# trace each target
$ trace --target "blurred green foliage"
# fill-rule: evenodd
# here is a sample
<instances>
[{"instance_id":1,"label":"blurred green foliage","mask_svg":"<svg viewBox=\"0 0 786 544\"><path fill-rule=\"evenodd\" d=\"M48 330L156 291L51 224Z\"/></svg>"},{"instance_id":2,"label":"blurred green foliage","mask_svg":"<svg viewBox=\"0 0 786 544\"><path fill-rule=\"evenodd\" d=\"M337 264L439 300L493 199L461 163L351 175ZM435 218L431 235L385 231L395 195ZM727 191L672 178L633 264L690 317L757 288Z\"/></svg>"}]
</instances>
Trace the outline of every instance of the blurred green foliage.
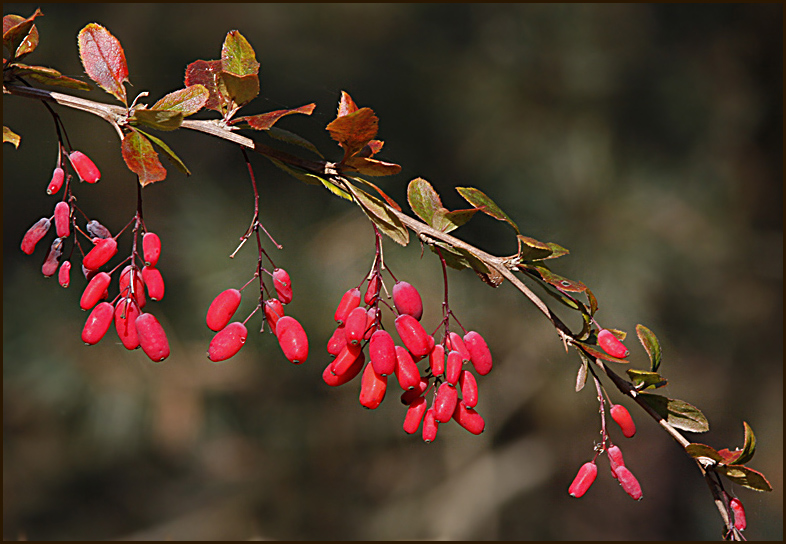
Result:
<instances>
[{"instance_id":1,"label":"blurred green foliage","mask_svg":"<svg viewBox=\"0 0 786 544\"><path fill-rule=\"evenodd\" d=\"M77 308L82 284L76 272L68 291L40 275L41 250L29 258L18 250L23 231L55 205L45 192L57 151L52 121L40 104L4 96L4 122L23 137L18 151L4 145L3 503L5 539L431 539L717 539L722 525L706 488L689 459L641 412L631 410L640 430L636 439L619 443L645 491L642 503L631 502L604 469L585 499L571 499L566 488L598 437L597 405L592 388L573 393L578 358L566 354L545 320L507 285L492 291L469 272L451 272L451 307L465 326L484 333L496 358L495 370L480 382L480 408L488 428L479 438L447 424L430 446L400 431L404 413L393 387L386 402L373 413L358 406L357 383L334 390L321 382L334 307L345 290L359 282L374 257L372 230L357 209L319 189L293 181L261 159L254 159L263 194L263 222L285 249L273 256L292 276L296 296L288 311L302 320L311 340L311 359L300 368L287 363L271 335L252 335L238 357L216 366L204 357L211 334L203 322L208 303L223 289L244 284L255 266L251 247L228 259L252 215L252 194L238 149L200 134L165 134L167 141L195 174L188 179L171 169L168 180L145 189L145 222L162 237L167 297L151 308L167 329L174 354L160 367L109 338L89 349L78 340L85 314ZM407 181L420 175L432 183L450 209L463 206L455 186L479 186L530 235L571 249L554 270L589 285L600 299L600 323L633 332L637 322L652 328L663 343L667 394L700 406L711 422L710 434L692 437L718 448L741 446L743 419L755 429L760 448L750 466L767 474L775 490L766 495L735 488L746 507L750 539L783 539L782 5L166 4L44 4L37 23L42 43L29 60L83 78L75 36L87 22L100 22L122 41L129 64L132 96L149 90L150 103L181 86L185 67L192 60L218 58L226 31L240 29L261 61L261 96L243 115L317 102L315 115L289 117L279 125L307 137L334 161L341 151L323 130L334 114L341 89L378 114L385 147L379 157L403 165L403 173L379 184L402 204ZM122 163L116 134L97 118L60 108L73 145L93 157L104 175L97 186L78 187L79 206L116 232L130 219L135 206L135 181ZM386 259L396 274L417 286L424 296L426 323L437 323L442 290L438 263L431 253L386 243ZM483 216L456 232L464 239L497 254L513 254L516 242L508 226ZM5 3L3 12L30 15L38 5ZM640 369L648 359L631 334L628 344ZM110 102L112 97L98 90L87 96Z\"/></svg>"}]
</instances>

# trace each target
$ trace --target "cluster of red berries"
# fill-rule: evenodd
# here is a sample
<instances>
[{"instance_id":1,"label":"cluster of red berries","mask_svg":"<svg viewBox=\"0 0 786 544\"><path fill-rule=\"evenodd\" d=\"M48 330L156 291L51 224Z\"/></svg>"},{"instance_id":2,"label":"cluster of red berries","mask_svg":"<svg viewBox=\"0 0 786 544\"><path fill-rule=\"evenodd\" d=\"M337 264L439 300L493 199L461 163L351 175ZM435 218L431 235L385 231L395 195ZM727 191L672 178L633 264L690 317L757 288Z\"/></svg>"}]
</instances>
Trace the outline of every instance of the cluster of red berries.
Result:
<instances>
[{"instance_id":1,"label":"cluster of red berries","mask_svg":"<svg viewBox=\"0 0 786 544\"><path fill-rule=\"evenodd\" d=\"M338 325L327 345L327 352L335 358L324 368L323 379L330 386L344 385L362 372L359 400L363 407L377 409L386 395L389 375L393 374L402 390L401 402L408 407L403 426L406 433L413 434L422 426L422 438L429 443L436 438L438 425L453 420L473 434L480 434L486 425L482 417L475 409L478 401L477 379L464 365L471 362L478 375L487 375L492 369L492 359L490 351L481 335L471 330L463 336L446 330L441 343L436 343L432 334L428 334L420 322L423 312L422 300L416 288L405 281L396 281L392 291L394 309L384 304L396 314L395 329L404 347L397 345L390 333L383 329L380 308L381 275L377 269L369 279L362 306L360 287L352 288L343 295L334 316ZM422 370L417 365L426 359L429 365ZM430 407L427 397L434 392ZM369 361L366 363L366 347Z\"/></svg>"},{"instance_id":2,"label":"cluster of red berries","mask_svg":"<svg viewBox=\"0 0 786 544\"><path fill-rule=\"evenodd\" d=\"M308 357L308 339L303 327L295 318L285 315L283 306L291 302L293 295L291 280L288 273L283 268L276 268L271 274L277 298L270 297L264 300L264 289L261 289L260 303L244 322L237 321L230 323L241 302L241 290L231 288L224 291L215 298L209 307L206 318L207 327L218 333L211 340L208 350L208 358L214 362L223 361L237 354L246 341L247 335L246 321L261 308L263 308L265 319L278 340L285 357L294 364L302 364Z\"/></svg>"},{"instance_id":3,"label":"cluster of red berries","mask_svg":"<svg viewBox=\"0 0 786 544\"><path fill-rule=\"evenodd\" d=\"M65 239L74 233L74 247L80 247L75 237L78 231L91 240L93 246L82 258L82 272L88 281L80 300L80 307L85 311L92 310L83 328L82 339L87 345L94 345L104 338L113 321L122 344L129 350L141 347L145 354L157 363L169 356L169 345L163 329L157 319L151 314L141 312L146 304L145 289L150 300L161 300L164 295L164 280L156 265L160 257L161 245L159 237L151 232L146 232L142 239L144 266L140 269L136 263L137 254L132 254L131 261L119 274L119 294L111 302L107 302L111 279L117 267L108 272L100 271L117 253L117 240L105 226L94 220L88 222L85 227L86 233L77 227L74 212L74 199L69 197L71 176L65 174L61 155L47 189L48 194L56 194L66 181L67 186L63 200L57 203L51 218L41 218L25 234L21 243L21 250L29 256L48 232L53 221L57 236L51 245L42 266L43 275L50 278L57 272L60 285L69 287L71 264L70 257L61 263ZM100 178L100 172L93 162L81 151L72 151L68 156L69 162L81 180L95 184Z\"/></svg>"}]
</instances>

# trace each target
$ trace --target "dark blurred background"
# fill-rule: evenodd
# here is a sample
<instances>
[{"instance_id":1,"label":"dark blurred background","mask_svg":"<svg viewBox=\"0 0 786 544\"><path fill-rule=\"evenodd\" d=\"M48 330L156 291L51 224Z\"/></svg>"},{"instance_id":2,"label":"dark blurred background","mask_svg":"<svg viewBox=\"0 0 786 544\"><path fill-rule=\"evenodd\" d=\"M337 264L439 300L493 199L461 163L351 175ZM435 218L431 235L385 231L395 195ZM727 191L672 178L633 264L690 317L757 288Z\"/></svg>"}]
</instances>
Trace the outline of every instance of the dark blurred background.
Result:
<instances>
[{"instance_id":1,"label":"dark blurred background","mask_svg":"<svg viewBox=\"0 0 786 544\"><path fill-rule=\"evenodd\" d=\"M308 330L312 354L302 368L286 363L272 335L253 335L237 357L215 366L204 355L212 334L204 324L205 310L217 292L246 283L256 262L251 246L228 259L253 215L252 193L239 150L195 133L163 135L195 174L188 179L177 172L145 190L146 225L162 236L166 298L148 307L166 327L173 353L161 366L121 347L112 332L96 347L84 347L79 336L86 316L77 305L84 282L76 269L68 291L41 275L42 248L29 258L18 249L23 232L40 217L51 214L56 198L44 194L56 159L56 132L43 106L4 95L4 123L23 136L19 150L3 145L3 379L3 535L5 539L719 539L722 522L695 467L657 425L628 402L640 431L634 439L620 442L628 465L642 482L645 500L634 504L615 483L601 458L599 480L581 501L568 496L567 487L598 437L597 401L591 387L574 394L577 357L566 353L543 316L506 284L493 291L469 272L450 271L451 307L465 326L484 333L495 356L495 370L479 382L486 433L476 438L454 424L442 426L433 445L404 434L395 382L381 408L368 412L357 403L358 382L333 390L321 381L334 308L343 292L358 283L374 257L371 229L357 209L321 190L295 181L255 156L264 224L286 248L274 257L293 277L295 299L288 309ZM341 152L325 131L342 89L379 114L383 158L403 165L402 174L378 182L402 204L408 180L421 175L433 183L450 209L464 206L453 186L477 186L495 199L529 236L565 245L572 253L554 264L555 272L586 282L600 299L599 322L632 332L638 322L651 327L663 342L666 394L698 405L710 419L711 432L687 437L719 448L741 446L744 420L757 432L758 450L751 466L767 474L775 491L763 494L732 486L747 507L749 539L783 539L782 5L458 5L44 4L38 25L42 43L27 62L52 66L85 80L75 36L90 21L104 25L123 43L130 70L129 96L149 90L149 104L181 86L187 63L218 58L226 32L238 28L254 47L260 64L261 94L244 115L317 102L315 115L289 117L278 125L308 137L334 161ZM80 207L117 233L135 212L135 181L121 162L116 133L95 117L58 107L75 148L88 152L103 172L99 185L76 187ZM415 243L404 249L386 241L386 259L396 274L419 287L426 305L425 324L437 324L442 290L438 261ZM510 227L486 217L476 217L459 236L499 255L516 251ZM29 16L38 5L5 3L4 12ZM627 343L640 369L647 358L632 335ZM110 103L113 98L98 89L86 95Z\"/></svg>"}]
</instances>

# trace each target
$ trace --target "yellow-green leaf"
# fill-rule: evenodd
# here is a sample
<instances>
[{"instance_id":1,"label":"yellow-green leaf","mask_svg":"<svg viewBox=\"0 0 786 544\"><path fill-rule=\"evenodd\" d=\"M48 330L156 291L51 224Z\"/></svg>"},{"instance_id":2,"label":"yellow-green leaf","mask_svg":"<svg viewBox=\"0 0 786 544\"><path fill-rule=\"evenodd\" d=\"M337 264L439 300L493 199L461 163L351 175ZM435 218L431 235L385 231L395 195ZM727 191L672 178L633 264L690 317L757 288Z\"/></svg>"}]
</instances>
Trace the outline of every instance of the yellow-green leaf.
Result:
<instances>
[{"instance_id":1,"label":"yellow-green leaf","mask_svg":"<svg viewBox=\"0 0 786 544\"><path fill-rule=\"evenodd\" d=\"M164 131L170 131L175 130L181 126L183 121L184 115L180 111L144 109L137 109L129 119L129 123L134 126L141 124L154 129Z\"/></svg>"},{"instance_id":2,"label":"yellow-green leaf","mask_svg":"<svg viewBox=\"0 0 786 544\"><path fill-rule=\"evenodd\" d=\"M6 126L3 126L3 143L11 143L17 149L21 141L21 137Z\"/></svg>"},{"instance_id":3,"label":"yellow-green leaf","mask_svg":"<svg viewBox=\"0 0 786 544\"><path fill-rule=\"evenodd\" d=\"M195 84L168 94L160 99L152 106L151 110L165 110L179 112L185 117L195 114L205 106L209 98L209 92L207 88L200 84Z\"/></svg>"}]
</instances>

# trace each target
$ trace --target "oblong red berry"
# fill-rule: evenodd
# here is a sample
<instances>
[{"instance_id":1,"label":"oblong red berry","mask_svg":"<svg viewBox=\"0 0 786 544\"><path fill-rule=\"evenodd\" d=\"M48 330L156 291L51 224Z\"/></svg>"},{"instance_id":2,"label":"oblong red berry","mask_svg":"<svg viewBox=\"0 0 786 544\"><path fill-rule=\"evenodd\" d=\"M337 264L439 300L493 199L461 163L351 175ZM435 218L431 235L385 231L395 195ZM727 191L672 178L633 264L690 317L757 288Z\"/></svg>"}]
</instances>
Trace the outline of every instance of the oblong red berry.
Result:
<instances>
[{"instance_id":1,"label":"oblong red berry","mask_svg":"<svg viewBox=\"0 0 786 544\"><path fill-rule=\"evenodd\" d=\"M144 308L146 304L145 288L141 273L137 268L127 265L121 272L119 278L119 289L121 297L133 297L140 309ZM130 279L132 276L132 269L134 278L133 287L133 294L130 284Z\"/></svg>"},{"instance_id":2,"label":"oblong red berry","mask_svg":"<svg viewBox=\"0 0 786 544\"><path fill-rule=\"evenodd\" d=\"M279 268L274 270L272 275L274 284L278 299L285 305L292 301L293 295L291 281L289 274L283 269Z\"/></svg>"},{"instance_id":3,"label":"oblong red berry","mask_svg":"<svg viewBox=\"0 0 786 544\"><path fill-rule=\"evenodd\" d=\"M210 342L208 350L208 358L214 362L219 362L230 358L236 354L241 349L245 342L247 337L247 328L242 322L234 322L229 324L216 334Z\"/></svg>"},{"instance_id":4,"label":"oblong red berry","mask_svg":"<svg viewBox=\"0 0 786 544\"><path fill-rule=\"evenodd\" d=\"M359 306L360 302L360 291L358 288L354 288L347 291L342 297L334 315L335 321L340 324L345 322L349 313Z\"/></svg>"},{"instance_id":5,"label":"oblong red berry","mask_svg":"<svg viewBox=\"0 0 786 544\"><path fill-rule=\"evenodd\" d=\"M58 280L61 286L65 288L69 287L70 281L70 273L71 265L70 261L64 261L60 266L58 273Z\"/></svg>"},{"instance_id":6,"label":"oblong red berry","mask_svg":"<svg viewBox=\"0 0 786 544\"><path fill-rule=\"evenodd\" d=\"M427 402L425 398L421 396L416 398L409 406L406 413L403 425L404 431L409 434L414 434L418 429L426 411L427 407Z\"/></svg>"},{"instance_id":7,"label":"oblong red berry","mask_svg":"<svg viewBox=\"0 0 786 544\"><path fill-rule=\"evenodd\" d=\"M344 333L344 325L340 324L336 329L331 337L328 341L327 348L327 352L334 357L338 355L343 349L347 345L346 339Z\"/></svg>"},{"instance_id":8,"label":"oblong red berry","mask_svg":"<svg viewBox=\"0 0 786 544\"><path fill-rule=\"evenodd\" d=\"M64 180L65 174L63 169L59 167L55 167L51 180L47 188L47 194L51 195L58 192L62 186Z\"/></svg>"},{"instance_id":9,"label":"oblong red berry","mask_svg":"<svg viewBox=\"0 0 786 544\"><path fill-rule=\"evenodd\" d=\"M284 316L285 314L281 301L275 298L270 298L265 301L264 308L264 312L265 318L275 336L276 333L276 324L280 318Z\"/></svg>"},{"instance_id":10,"label":"oblong red berry","mask_svg":"<svg viewBox=\"0 0 786 544\"><path fill-rule=\"evenodd\" d=\"M335 361L333 361L327 365L323 372L323 379L327 385L335 387L347 383L356 377L363 368L365 361L365 354L361 351L359 355L348 369L342 375L337 375L333 373L333 365Z\"/></svg>"},{"instance_id":11,"label":"oblong red berry","mask_svg":"<svg viewBox=\"0 0 786 544\"><path fill-rule=\"evenodd\" d=\"M435 413L435 417L439 422L444 423L450 421L458 400L458 393L455 387L447 382L443 382L438 389L435 397L433 406Z\"/></svg>"},{"instance_id":12,"label":"oblong red berry","mask_svg":"<svg viewBox=\"0 0 786 544\"><path fill-rule=\"evenodd\" d=\"M628 468L623 465L617 467L614 471L615 476L626 493L635 500L641 500L642 496L642 492L641 487L638 481Z\"/></svg>"},{"instance_id":13,"label":"oblong red berry","mask_svg":"<svg viewBox=\"0 0 786 544\"><path fill-rule=\"evenodd\" d=\"M95 183L100 180L101 175L99 170L90 158L80 151L72 151L69 156L69 159L74 169L82 180L91 183Z\"/></svg>"},{"instance_id":14,"label":"oblong red berry","mask_svg":"<svg viewBox=\"0 0 786 544\"><path fill-rule=\"evenodd\" d=\"M114 316L115 328L122 343L126 349L131 350L135 349L139 347L139 340L135 324L136 319L140 316L140 311L137 305L133 302L131 298L121 298L116 305L114 312Z\"/></svg>"},{"instance_id":15,"label":"oblong red berry","mask_svg":"<svg viewBox=\"0 0 786 544\"><path fill-rule=\"evenodd\" d=\"M153 314L143 313L134 320L140 346L146 355L154 362L161 362L169 356L170 350L167 337L163 328Z\"/></svg>"},{"instance_id":16,"label":"oblong red berry","mask_svg":"<svg viewBox=\"0 0 786 544\"><path fill-rule=\"evenodd\" d=\"M406 314L410 315L419 321L423 313L423 306L421 296L415 287L404 281L397 281L393 288L393 300L397 311L401 314Z\"/></svg>"},{"instance_id":17,"label":"oblong red berry","mask_svg":"<svg viewBox=\"0 0 786 544\"><path fill-rule=\"evenodd\" d=\"M628 356L629 352L622 342L610 331L603 328L598 334L598 343L605 352L610 355L617 358L624 358Z\"/></svg>"},{"instance_id":18,"label":"oblong red berry","mask_svg":"<svg viewBox=\"0 0 786 544\"><path fill-rule=\"evenodd\" d=\"M420 377L418 368L409 352L400 346L395 347L397 361L394 370L397 379L402 389L407 390L416 388L420 382Z\"/></svg>"},{"instance_id":19,"label":"oblong red berry","mask_svg":"<svg viewBox=\"0 0 786 544\"><path fill-rule=\"evenodd\" d=\"M84 310L88 310L97 304L99 300L101 300L111 280L109 274L105 272L101 272L92 278L83 292L80 302L80 307Z\"/></svg>"},{"instance_id":20,"label":"oblong red berry","mask_svg":"<svg viewBox=\"0 0 786 544\"><path fill-rule=\"evenodd\" d=\"M144 284L147 289L147 293L151 300L159 301L163 298L165 290L163 277L158 269L151 266L144 266L141 272Z\"/></svg>"},{"instance_id":21,"label":"oblong red berry","mask_svg":"<svg viewBox=\"0 0 786 544\"><path fill-rule=\"evenodd\" d=\"M366 408L371 409L376 409L384 399L386 391L388 378L377 373L374 369L373 365L369 362L366 366L361 379L361 388L359 398L360 404Z\"/></svg>"},{"instance_id":22,"label":"oblong red berry","mask_svg":"<svg viewBox=\"0 0 786 544\"><path fill-rule=\"evenodd\" d=\"M636 428L633 420L627 409L621 405L612 405L610 412L613 419L620 427L624 436L630 438L634 436L636 432Z\"/></svg>"},{"instance_id":23,"label":"oblong red berry","mask_svg":"<svg viewBox=\"0 0 786 544\"><path fill-rule=\"evenodd\" d=\"M432 373L435 377L444 374L445 370L445 350L443 344L437 344L429 354L429 362Z\"/></svg>"},{"instance_id":24,"label":"oblong red berry","mask_svg":"<svg viewBox=\"0 0 786 544\"><path fill-rule=\"evenodd\" d=\"M92 270L96 270L108 262L117 252L117 244L114 238L108 238L104 239L100 238L93 239L95 245L85 256L83 260L83 266Z\"/></svg>"},{"instance_id":25,"label":"oblong red berry","mask_svg":"<svg viewBox=\"0 0 786 544\"><path fill-rule=\"evenodd\" d=\"M428 388L430 383L429 379L425 377L421 377L419 382L417 386L413 389L408 390L403 392L400 399L403 405L409 405L413 403L416 399L424 394Z\"/></svg>"},{"instance_id":26,"label":"oblong red berry","mask_svg":"<svg viewBox=\"0 0 786 544\"><path fill-rule=\"evenodd\" d=\"M428 443L436 439L439 424L436 418L435 413L433 408L429 408L424 415L422 433L423 440Z\"/></svg>"},{"instance_id":27,"label":"oblong red berry","mask_svg":"<svg viewBox=\"0 0 786 544\"><path fill-rule=\"evenodd\" d=\"M569 488L569 494L574 497L579 498L583 496L593 483L595 481L597 474L597 467L594 462L586 462L580 469Z\"/></svg>"},{"instance_id":28,"label":"oblong red berry","mask_svg":"<svg viewBox=\"0 0 786 544\"><path fill-rule=\"evenodd\" d=\"M160 257L161 249L161 242L159 236L152 232L146 232L142 238L143 256L146 265L148 266L155 267Z\"/></svg>"},{"instance_id":29,"label":"oblong red berry","mask_svg":"<svg viewBox=\"0 0 786 544\"><path fill-rule=\"evenodd\" d=\"M108 330L112 322L114 310L111 304L107 302L102 302L96 306L88 317L82 332L81 338L87 345L93 345L99 342L104 336Z\"/></svg>"},{"instance_id":30,"label":"oblong red berry","mask_svg":"<svg viewBox=\"0 0 786 544\"><path fill-rule=\"evenodd\" d=\"M238 308L241 301L241 294L239 290L231 288L220 293L212 302L208 309L206 317L206 323L209 328L214 331L219 331L227 325Z\"/></svg>"},{"instance_id":31,"label":"oblong red berry","mask_svg":"<svg viewBox=\"0 0 786 544\"><path fill-rule=\"evenodd\" d=\"M447 339L446 346L448 349L448 351L453 350L457 351L461 354L463 363L467 363L471 361L471 355L469 351L466 347L464 342L458 334L454 332L450 332Z\"/></svg>"},{"instance_id":32,"label":"oblong red berry","mask_svg":"<svg viewBox=\"0 0 786 544\"><path fill-rule=\"evenodd\" d=\"M381 282L380 280L380 276L375 274L369 281L366 292L364 296L364 300L365 304L370 305L374 304L379 295Z\"/></svg>"},{"instance_id":33,"label":"oblong red berry","mask_svg":"<svg viewBox=\"0 0 786 544\"><path fill-rule=\"evenodd\" d=\"M477 405L478 399L478 388L476 380L473 374L468 369L463 369L460 374L459 379L459 383L461 390L463 403L468 407L473 408Z\"/></svg>"},{"instance_id":34,"label":"oblong red berry","mask_svg":"<svg viewBox=\"0 0 786 544\"><path fill-rule=\"evenodd\" d=\"M414 357L421 358L429 354L434 347L433 338L428 335L421 324L412 316L408 314L401 314L395 321L395 326L399 336L406 347L410 351Z\"/></svg>"},{"instance_id":35,"label":"oblong red berry","mask_svg":"<svg viewBox=\"0 0 786 544\"><path fill-rule=\"evenodd\" d=\"M34 252L36 244L46 235L51 225L49 218L41 218L33 225L28 230L23 237L21 244L21 250L26 254L30 255Z\"/></svg>"},{"instance_id":36,"label":"oblong red berry","mask_svg":"<svg viewBox=\"0 0 786 544\"><path fill-rule=\"evenodd\" d=\"M62 252L63 242L62 238L56 238L52 243L42 266L42 274L46 277L51 277L57 272Z\"/></svg>"},{"instance_id":37,"label":"oblong red berry","mask_svg":"<svg viewBox=\"0 0 786 544\"><path fill-rule=\"evenodd\" d=\"M487 374L492 370L493 363L491 354L487 344L480 334L474 331L470 331L464 335L463 339L466 347L471 357L471 361L478 374L482 376Z\"/></svg>"},{"instance_id":38,"label":"oblong red berry","mask_svg":"<svg viewBox=\"0 0 786 544\"><path fill-rule=\"evenodd\" d=\"M63 201L61 201L56 204L54 211L54 218L57 236L61 238L67 237L70 233L70 207L68 203Z\"/></svg>"},{"instance_id":39,"label":"oblong red berry","mask_svg":"<svg viewBox=\"0 0 786 544\"><path fill-rule=\"evenodd\" d=\"M461 354L457 351L453 350L448 353L447 360L445 367L445 378L447 382L454 385L458 383L462 369L463 362Z\"/></svg>"},{"instance_id":40,"label":"oblong red berry","mask_svg":"<svg viewBox=\"0 0 786 544\"><path fill-rule=\"evenodd\" d=\"M377 314L378 310L375 306L367 309L367 317L365 333L363 337L365 340L369 340L378 327L377 318Z\"/></svg>"},{"instance_id":41,"label":"oblong red berry","mask_svg":"<svg viewBox=\"0 0 786 544\"><path fill-rule=\"evenodd\" d=\"M345 345L336 357L332 364L331 372L339 376L349 371L362 352L360 345L346 344Z\"/></svg>"},{"instance_id":42,"label":"oblong red berry","mask_svg":"<svg viewBox=\"0 0 786 544\"><path fill-rule=\"evenodd\" d=\"M384 375L388 375L394 372L396 364L396 353L394 340L388 332L383 330L378 330L372 334L369 344L369 358L377 373Z\"/></svg>"},{"instance_id":43,"label":"oblong red berry","mask_svg":"<svg viewBox=\"0 0 786 544\"><path fill-rule=\"evenodd\" d=\"M366 310L361 307L357 307L349 313L346 318L344 334L347 342L354 345L358 345L363 338L365 333L368 317Z\"/></svg>"},{"instance_id":44,"label":"oblong red berry","mask_svg":"<svg viewBox=\"0 0 786 544\"><path fill-rule=\"evenodd\" d=\"M746 520L746 516L744 508L742 502L737 498L735 497L730 499L730 506L734 515L734 527L740 531L745 530L747 525Z\"/></svg>"},{"instance_id":45,"label":"oblong red berry","mask_svg":"<svg viewBox=\"0 0 786 544\"><path fill-rule=\"evenodd\" d=\"M615 470L616 472L617 467L625 465L623 456L621 451L619 447L615 445L611 445L607 450L608 457L611 470L612 474L616 480L617 476Z\"/></svg>"},{"instance_id":46,"label":"oblong red berry","mask_svg":"<svg viewBox=\"0 0 786 544\"><path fill-rule=\"evenodd\" d=\"M277 323L277 337L281 348L286 358L291 362L295 364L301 364L306 361L308 354L308 341L307 336L301 324L295 319L290 316L284 316L279 319Z\"/></svg>"},{"instance_id":47,"label":"oblong red berry","mask_svg":"<svg viewBox=\"0 0 786 544\"><path fill-rule=\"evenodd\" d=\"M484 431L485 427L485 422L481 415L473 408L467 406L463 401L458 401L453 413L453 419L462 427L473 434L478 435Z\"/></svg>"}]
</instances>

